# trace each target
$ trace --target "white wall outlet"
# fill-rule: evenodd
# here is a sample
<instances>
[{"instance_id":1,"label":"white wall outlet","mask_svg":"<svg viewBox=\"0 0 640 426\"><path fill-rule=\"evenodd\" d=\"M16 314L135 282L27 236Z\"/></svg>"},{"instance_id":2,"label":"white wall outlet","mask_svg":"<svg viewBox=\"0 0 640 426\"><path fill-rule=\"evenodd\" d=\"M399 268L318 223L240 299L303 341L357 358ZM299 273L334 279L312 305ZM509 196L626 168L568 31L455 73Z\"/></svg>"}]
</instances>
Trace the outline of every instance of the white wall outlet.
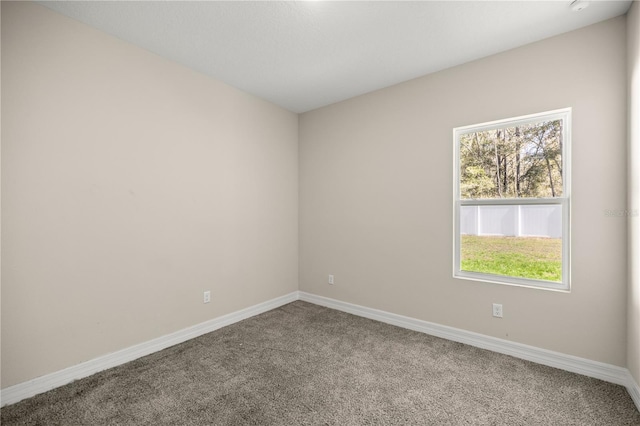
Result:
<instances>
[{"instance_id":1,"label":"white wall outlet","mask_svg":"<svg viewBox=\"0 0 640 426\"><path fill-rule=\"evenodd\" d=\"M328 283L332 285L334 284L334 276L332 275L328 275Z\"/></svg>"},{"instance_id":2,"label":"white wall outlet","mask_svg":"<svg viewBox=\"0 0 640 426\"><path fill-rule=\"evenodd\" d=\"M502 318L503 316L503 308L502 304L493 303L493 317Z\"/></svg>"},{"instance_id":3,"label":"white wall outlet","mask_svg":"<svg viewBox=\"0 0 640 426\"><path fill-rule=\"evenodd\" d=\"M203 303L210 303L211 299L211 292L209 291L205 291L203 297Z\"/></svg>"}]
</instances>

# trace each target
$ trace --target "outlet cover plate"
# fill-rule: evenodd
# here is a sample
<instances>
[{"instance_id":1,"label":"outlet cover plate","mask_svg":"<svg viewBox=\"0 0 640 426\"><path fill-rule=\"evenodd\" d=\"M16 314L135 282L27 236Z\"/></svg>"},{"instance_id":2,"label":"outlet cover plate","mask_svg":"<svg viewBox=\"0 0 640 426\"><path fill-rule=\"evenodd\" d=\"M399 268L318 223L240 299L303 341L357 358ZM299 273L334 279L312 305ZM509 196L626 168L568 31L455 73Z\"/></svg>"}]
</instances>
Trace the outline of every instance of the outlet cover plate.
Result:
<instances>
[{"instance_id":1,"label":"outlet cover plate","mask_svg":"<svg viewBox=\"0 0 640 426\"><path fill-rule=\"evenodd\" d=\"M502 318L503 316L503 309L502 304L493 303L493 317Z\"/></svg>"}]
</instances>

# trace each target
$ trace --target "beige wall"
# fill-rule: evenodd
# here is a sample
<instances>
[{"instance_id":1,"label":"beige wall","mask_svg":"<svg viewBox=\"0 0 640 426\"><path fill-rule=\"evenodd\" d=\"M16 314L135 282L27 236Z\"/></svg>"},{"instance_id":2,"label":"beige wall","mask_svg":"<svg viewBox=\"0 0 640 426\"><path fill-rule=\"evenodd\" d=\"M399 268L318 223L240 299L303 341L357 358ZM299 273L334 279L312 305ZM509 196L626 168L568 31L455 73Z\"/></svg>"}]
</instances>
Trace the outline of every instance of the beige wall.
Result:
<instances>
[{"instance_id":1,"label":"beige wall","mask_svg":"<svg viewBox=\"0 0 640 426\"><path fill-rule=\"evenodd\" d=\"M2 388L13 385L297 290L297 224L298 188L297 115L289 112L57 14L35 3L2 3ZM212 303L202 303L203 290L212 290Z\"/></svg>"},{"instance_id":2,"label":"beige wall","mask_svg":"<svg viewBox=\"0 0 640 426\"><path fill-rule=\"evenodd\" d=\"M310 112L300 116L300 289L306 292L620 366L626 366L626 303L627 291L625 218L604 216L605 209L624 209L626 204L626 17L621 17ZM454 127L565 107L573 107L572 292L564 293L452 279L452 172L453 156L452 131ZM504 304L504 319L491 317L491 302ZM335 274L335 286L327 285L327 274Z\"/></svg>"},{"instance_id":3,"label":"beige wall","mask_svg":"<svg viewBox=\"0 0 640 426\"><path fill-rule=\"evenodd\" d=\"M629 93L629 159L628 206L632 213L629 218L629 255L628 337L627 366L637 383L640 384L640 222L640 217L632 214L640 210L640 54L640 4L636 1L632 5L627 17L628 34L627 45L628 49Z\"/></svg>"}]
</instances>

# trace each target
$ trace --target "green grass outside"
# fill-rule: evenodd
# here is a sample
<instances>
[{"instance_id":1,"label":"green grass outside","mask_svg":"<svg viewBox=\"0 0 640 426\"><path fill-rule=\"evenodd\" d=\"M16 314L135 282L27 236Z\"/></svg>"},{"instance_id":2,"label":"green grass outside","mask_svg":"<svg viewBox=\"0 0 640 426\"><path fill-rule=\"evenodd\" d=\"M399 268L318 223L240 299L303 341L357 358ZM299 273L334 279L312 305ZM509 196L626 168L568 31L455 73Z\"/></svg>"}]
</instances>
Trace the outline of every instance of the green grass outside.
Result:
<instances>
[{"instance_id":1,"label":"green grass outside","mask_svg":"<svg viewBox=\"0 0 640 426\"><path fill-rule=\"evenodd\" d=\"M486 273L499 275L560 282L562 278L562 240L553 238L480 236L463 235L461 241L461 269L465 271Z\"/></svg>"}]
</instances>

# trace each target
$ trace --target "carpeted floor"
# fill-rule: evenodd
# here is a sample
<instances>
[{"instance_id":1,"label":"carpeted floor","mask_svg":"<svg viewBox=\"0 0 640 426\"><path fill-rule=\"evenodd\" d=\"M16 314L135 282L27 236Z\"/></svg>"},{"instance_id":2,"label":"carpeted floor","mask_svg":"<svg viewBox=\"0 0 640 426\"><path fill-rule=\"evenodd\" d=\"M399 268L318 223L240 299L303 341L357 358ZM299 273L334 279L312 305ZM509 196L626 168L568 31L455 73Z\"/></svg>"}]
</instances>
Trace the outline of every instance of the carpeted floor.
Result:
<instances>
[{"instance_id":1,"label":"carpeted floor","mask_svg":"<svg viewBox=\"0 0 640 426\"><path fill-rule=\"evenodd\" d=\"M298 301L154 354L1 409L1 425L401 425L640 425L640 414L623 387L347 314L304 302Z\"/></svg>"}]
</instances>

